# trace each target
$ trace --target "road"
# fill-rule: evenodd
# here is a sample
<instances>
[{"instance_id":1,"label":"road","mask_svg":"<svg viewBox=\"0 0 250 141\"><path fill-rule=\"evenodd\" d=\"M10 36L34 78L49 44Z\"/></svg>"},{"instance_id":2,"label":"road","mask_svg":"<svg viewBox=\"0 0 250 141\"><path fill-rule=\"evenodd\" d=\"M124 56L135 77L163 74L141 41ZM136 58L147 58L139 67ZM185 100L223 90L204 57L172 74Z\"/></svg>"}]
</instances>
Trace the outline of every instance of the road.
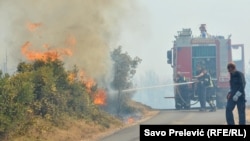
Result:
<instances>
[{"instance_id":1,"label":"road","mask_svg":"<svg viewBox=\"0 0 250 141\"><path fill-rule=\"evenodd\" d=\"M139 134L140 124L158 124L179 125L206 125L210 125L214 124L219 125L224 125L226 124L225 119L225 109L219 109L215 112L200 112L196 109L191 109L193 110L160 110L160 112L155 116L145 121L135 125L116 132L111 135L104 138L98 141L139 141Z\"/></svg>"}]
</instances>

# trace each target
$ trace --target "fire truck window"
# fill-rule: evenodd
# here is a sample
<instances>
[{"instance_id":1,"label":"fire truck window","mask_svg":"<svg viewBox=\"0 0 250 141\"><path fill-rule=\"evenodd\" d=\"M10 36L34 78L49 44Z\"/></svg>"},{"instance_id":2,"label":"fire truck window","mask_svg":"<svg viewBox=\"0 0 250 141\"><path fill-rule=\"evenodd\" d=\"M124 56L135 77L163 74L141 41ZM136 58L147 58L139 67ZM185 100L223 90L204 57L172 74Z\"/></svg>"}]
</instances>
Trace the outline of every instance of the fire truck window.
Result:
<instances>
[{"instance_id":1,"label":"fire truck window","mask_svg":"<svg viewBox=\"0 0 250 141\"><path fill-rule=\"evenodd\" d=\"M197 66L202 66L200 67L206 68L211 75L212 78L216 78L216 68L214 67L216 63L216 50L215 46L196 46L192 48L192 60L193 76L196 75L197 72L196 71Z\"/></svg>"}]
</instances>

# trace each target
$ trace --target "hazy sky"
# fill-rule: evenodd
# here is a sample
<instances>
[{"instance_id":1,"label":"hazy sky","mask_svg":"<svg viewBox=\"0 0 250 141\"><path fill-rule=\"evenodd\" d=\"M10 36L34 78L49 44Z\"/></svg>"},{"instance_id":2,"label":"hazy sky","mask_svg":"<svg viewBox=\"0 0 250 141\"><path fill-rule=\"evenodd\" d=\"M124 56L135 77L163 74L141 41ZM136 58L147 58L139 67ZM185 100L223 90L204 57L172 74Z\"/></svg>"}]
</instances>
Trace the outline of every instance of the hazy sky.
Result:
<instances>
[{"instance_id":1,"label":"hazy sky","mask_svg":"<svg viewBox=\"0 0 250 141\"><path fill-rule=\"evenodd\" d=\"M110 0L105 1L78 0L72 1L69 5L67 0L57 0L52 2L44 0L42 1L24 0L21 2L0 0L0 14L1 18L0 27L0 67L3 68L5 60L5 51L8 55L8 68L10 71L15 70L16 66L11 60L17 63L21 60L20 49L24 42L30 39L33 39L40 43L47 40L53 41L57 36L66 33L75 33L82 38L82 50L77 52L82 58L82 62L86 65L92 67L89 71L101 69L103 67L95 68L97 62L87 61L89 52L93 52L93 45L97 47L98 56L102 56L105 51L103 58L96 58L92 54L92 60L102 61L108 54L107 42L111 45L110 49L121 45L126 52L133 57L137 56L141 58L142 62L137 70L136 78L144 78L140 81L146 81L142 84L137 84L142 86L149 85L159 85L171 82L172 78L172 70L166 59L166 51L170 49L173 45L174 36L183 28L191 28L194 35L200 36L199 28L200 24L206 24L208 33L212 35L221 35L226 37L231 34L232 43L237 44L241 43L245 45L245 54L247 74L249 71L249 65L250 55L248 55L250 43L250 15L249 0L148 0L126 0L122 1ZM45 26L44 31L39 31L38 36L32 37L23 30L26 20L33 20L36 22L42 22ZM156 100L155 105L161 103ZM158 80L152 80L151 78L158 78ZM75 62L80 61L76 57ZM55 40L60 41L61 37ZM111 35L111 31L116 33ZM22 41L17 39L22 37ZM86 54L82 56L81 52ZM57 20L60 20L59 25Z\"/></svg>"},{"instance_id":2,"label":"hazy sky","mask_svg":"<svg viewBox=\"0 0 250 141\"><path fill-rule=\"evenodd\" d=\"M248 16L250 9L249 7L250 3L248 0L241 0L239 1L231 0L158 0L137 0L140 9L133 11L135 13L130 18L131 25L134 24L133 28L127 29L125 24L120 42L124 47L128 47L128 52L140 57L144 60L140 66L142 68L153 70L162 77L167 77L172 74L171 69L166 60L166 51L173 46L174 35L183 28L191 28L194 35L200 36L199 28L200 24L207 24L207 32L212 35L221 35L227 38L231 33L232 44L244 43L245 47L245 57L247 70L249 66L249 55L248 55L250 43L250 27L249 29L250 21L250 16ZM144 71L137 70L141 73L146 72Z\"/></svg>"},{"instance_id":3,"label":"hazy sky","mask_svg":"<svg viewBox=\"0 0 250 141\"><path fill-rule=\"evenodd\" d=\"M123 26L119 42L130 55L142 57L142 62L139 66L136 77L139 81L138 86L148 86L166 84L172 83L172 69L168 63L167 65L166 52L173 46L174 36L183 28L191 28L194 36L199 36L200 32L199 28L200 24L206 24L207 32L212 35L220 35L226 38L231 34L232 44L245 44L246 73L249 77L249 65L250 55L247 54L250 52L250 16L247 15L250 13L250 1L246 0L234 1L236 0L136 0L138 6L127 19ZM172 86L154 89L147 89L138 91L134 98L136 100L147 104L155 108L170 108L174 106L173 101L162 98L168 96L173 96ZM249 92L249 85L247 85L247 89ZM158 78L158 81L153 79Z\"/></svg>"},{"instance_id":4,"label":"hazy sky","mask_svg":"<svg viewBox=\"0 0 250 141\"><path fill-rule=\"evenodd\" d=\"M129 2L122 2L124 6L122 7L131 7L126 9L127 16L122 15L118 18L121 19L121 25L118 32L119 38L114 42L113 47L116 47L120 45L124 47L123 51L127 51L132 56L137 56L143 59L137 72L141 74L148 70L153 71L158 75L165 77L171 75L171 68L166 61L166 51L173 46L174 35L183 28L191 28L194 35L199 35L199 28L200 24L207 24L207 33L214 35L221 35L226 37L230 34L232 34L232 44L242 43L245 44L245 52L249 52L250 38L249 33L250 35L250 16L247 16L250 12L249 6L250 2L247 0L234 1L236 0L189 0L185 1L181 0L133 0ZM15 5L10 2L7 4L0 6L2 19L0 28L2 32L0 32L1 46L1 55L0 62L2 65L5 59L4 54L6 50L5 46L9 46L13 49L18 47L12 47L10 38L14 38L15 33L9 32L8 29L15 28L10 26L15 22L20 22L16 20L11 21L15 15L14 9L20 13L20 12L24 6ZM36 12L42 13L42 8L33 13L31 12L32 5L25 4L31 9L31 11L26 10L31 14L26 16L37 20L40 16L36 16ZM249 64L250 57L246 54L246 64ZM122 6L109 1L114 6ZM44 19L44 13L39 15L43 15L40 19ZM114 14L118 8L112 11ZM47 3L44 0L41 4ZM0 0L0 5L4 1ZM20 7L20 11L16 10ZM47 17L46 22L49 22ZM24 0L28 2L30 0ZM48 8L54 8L51 6ZM56 6L54 7L60 9Z\"/></svg>"}]
</instances>

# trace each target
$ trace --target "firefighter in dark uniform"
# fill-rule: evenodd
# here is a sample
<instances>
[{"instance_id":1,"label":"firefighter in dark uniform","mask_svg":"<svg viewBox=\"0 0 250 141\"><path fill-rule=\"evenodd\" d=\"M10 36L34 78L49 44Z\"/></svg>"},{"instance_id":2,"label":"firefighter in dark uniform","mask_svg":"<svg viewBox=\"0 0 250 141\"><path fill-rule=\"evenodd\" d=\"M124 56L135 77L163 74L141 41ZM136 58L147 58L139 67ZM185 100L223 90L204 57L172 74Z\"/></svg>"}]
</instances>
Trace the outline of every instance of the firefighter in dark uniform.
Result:
<instances>
[{"instance_id":1,"label":"firefighter in dark uniform","mask_svg":"<svg viewBox=\"0 0 250 141\"><path fill-rule=\"evenodd\" d=\"M209 112L215 112L216 110L216 104L215 106L213 96L215 93L214 84L213 84L210 73L206 71L208 70L204 69L203 71L204 75L203 77L204 77L205 92L206 98L206 102L209 104L210 108Z\"/></svg>"},{"instance_id":2,"label":"firefighter in dark uniform","mask_svg":"<svg viewBox=\"0 0 250 141\"><path fill-rule=\"evenodd\" d=\"M200 111L206 111L206 92L205 94L206 87L204 83L205 76L204 73L204 68L202 68L198 66L197 68L197 70L198 68L197 73L199 73L198 75L194 76L198 81L197 83L196 90L197 95L198 93L198 97L200 104Z\"/></svg>"},{"instance_id":3,"label":"firefighter in dark uniform","mask_svg":"<svg viewBox=\"0 0 250 141\"><path fill-rule=\"evenodd\" d=\"M233 63L228 63L227 67L228 71L230 74L230 80L229 82L230 86L230 90L227 96L226 115L226 120L228 125L235 125L233 111L236 105L237 105L238 115L239 121L239 125L245 125L246 123L246 111L245 113L246 108L245 89L246 82L244 74L236 69L236 65Z\"/></svg>"},{"instance_id":4,"label":"firefighter in dark uniform","mask_svg":"<svg viewBox=\"0 0 250 141\"><path fill-rule=\"evenodd\" d=\"M177 72L175 80L176 83L182 83L184 84L180 84L176 86L175 104L176 109L190 109L190 98L188 89L188 85L184 83L187 82L185 76L179 72Z\"/></svg>"}]
</instances>

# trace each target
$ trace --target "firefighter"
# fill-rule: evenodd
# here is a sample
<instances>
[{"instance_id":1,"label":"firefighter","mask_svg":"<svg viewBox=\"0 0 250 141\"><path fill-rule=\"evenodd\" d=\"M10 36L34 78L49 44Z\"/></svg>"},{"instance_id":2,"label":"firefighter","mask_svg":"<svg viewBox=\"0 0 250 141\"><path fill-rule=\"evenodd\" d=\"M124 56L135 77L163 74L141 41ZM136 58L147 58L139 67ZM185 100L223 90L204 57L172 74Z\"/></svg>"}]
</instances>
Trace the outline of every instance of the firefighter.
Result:
<instances>
[{"instance_id":1,"label":"firefighter","mask_svg":"<svg viewBox=\"0 0 250 141\"><path fill-rule=\"evenodd\" d=\"M185 76L179 72L178 71L175 79L176 84L177 83L183 83L185 84L180 84L176 86L175 104L176 109L190 109L190 100L188 88L187 84L184 83L187 82Z\"/></svg>"},{"instance_id":2,"label":"firefighter","mask_svg":"<svg viewBox=\"0 0 250 141\"><path fill-rule=\"evenodd\" d=\"M204 72L204 68L198 66L197 69L197 73L199 73L198 75L194 76L198 81L197 83L196 92L198 94L198 98L200 103L200 111L204 112L205 110L206 112L206 94L205 92L206 88L204 82L205 77L203 76L205 76Z\"/></svg>"},{"instance_id":3,"label":"firefighter","mask_svg":"<svg viewBox=\"0 0 250 141\"><path fill-rule=\"evenodd\" d=\"M205 92L206 98L206 102L209 104L210 108L209 112L215 112L216 110L216 106L215 106L213 97L212 97L215 92L214 87L214 85L212 81L210 73L206 71L208 70L204 69L203 71L204 75L203 78L204 76L204 80L205 90L206 88Z\"/></svg>"},{"instance_id":4,"label":"firefighter","mask_svg":"<svg viewBox=\"0 0 250 141\"><path fill-rule=\"evenodd\" d=\"M228 125L234 125L235 123L234 118L233 111L236 105L237 105L239 124L240 125L245 125L246 123L246 114L245 112L246 108L245 89L246 82L244 74L236 69L236 65L233 63L228 63L227 67L228 71L230 74L230 78L229 82L230 86L230 90L227 96L226 115L226 120Z\"/></svg>"}]
</instances>

